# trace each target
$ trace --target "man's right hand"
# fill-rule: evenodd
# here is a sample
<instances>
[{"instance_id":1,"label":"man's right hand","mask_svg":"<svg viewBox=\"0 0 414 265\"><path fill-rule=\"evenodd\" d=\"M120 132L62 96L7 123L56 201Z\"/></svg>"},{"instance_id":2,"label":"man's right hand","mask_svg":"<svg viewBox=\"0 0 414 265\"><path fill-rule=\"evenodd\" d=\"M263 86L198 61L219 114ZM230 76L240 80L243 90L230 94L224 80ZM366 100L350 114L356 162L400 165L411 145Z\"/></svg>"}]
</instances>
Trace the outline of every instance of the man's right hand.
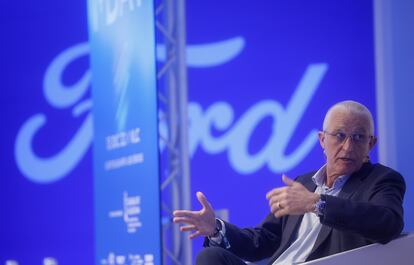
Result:
<instances>
[{"instance_id":1,"label":"man's right hand","mask_svg":"<svg viewBox=\"0 0 414 265\"><path fill-rule=\"evenodd\" d=\"M196 194L197 198L203 207L201 210L197 211L181 210L177 210L173 212L173 222L175 223L186 224L180 227L180 231L195 231L189 235L190 240L199 236L209 236L215 234L216 223L214 210L203 193L198 191Z\"/></svg>"}]
</instances>

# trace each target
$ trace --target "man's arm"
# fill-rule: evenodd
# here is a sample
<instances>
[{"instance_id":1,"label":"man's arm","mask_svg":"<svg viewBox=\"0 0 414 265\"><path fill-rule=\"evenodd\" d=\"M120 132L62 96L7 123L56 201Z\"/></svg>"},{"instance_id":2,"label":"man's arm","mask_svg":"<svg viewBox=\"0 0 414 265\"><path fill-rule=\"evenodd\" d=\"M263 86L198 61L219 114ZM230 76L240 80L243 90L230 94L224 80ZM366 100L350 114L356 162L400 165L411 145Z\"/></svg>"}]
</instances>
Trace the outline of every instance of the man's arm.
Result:
<instances>
[{"instance_id":1,"label":"man's arm","mask_svg":"<svg viewBox=\"0 0 414 265\"><path fill-rule=\"evenodd\" d=\"M397 237L401 232L404 226L403 219L403 209L402 204L405 191L405 182L401 175L392 169L376 164L367 176L355 176L354 181L358 181L355 187L356 191L348 198L344 198L326 195L321 195L321 198L325 201L323 214L320 218L322 224L332 227L332 228L357 234L374 242L385 243ZM284 182L288 185L283 188L277 188L269 192L267 196L272 213L277 217L295 214L301 214L312 211L308 206L315 202L306 189L298 182L293 183L288 179Z\"/></svg>"},{"instance_id":2,"label":"man's arm","mask_svg":"<svg viewBox=\"0 0 414 265\"><path fill-rule=\"evenodd\" d=\"M358 193L354 194L350 199L346 199L330 196L323 196L326 201L324 214L321 218L321 223L332 227L339 230L347 231L357 233L374 242L385 243L397 237L401 232L404 225L402 204L405 191L405 182L401 175L394 171L387 169L382 172L375 172L364 182L369 182L359 189Z\"/></svg>"},{"instance_id":3,"label":"man's arm","mask_svg":"<svg viewBox=\"0 0 414 265\"><path fill-rule=\"evenodd\" d=\"M250 261L259 260L271 256L278 247L280 243L281 233L281 219L275 217L270 213L261 224L255 228L249 228L241 229L227 222L224 222L225 228L225 235L230 247L227 249L241 258ZM216 235L216 222L213 208L205 196L201 192L197 192L197 197L203 207L200 211L180 210L174 211L174 215L173 222L183 224L180 228L181 231L192 231L188 238L192 239L201 236L205 236L206 240L204 246L210 246L211 241L207 238Z\"/></svg>"},{"instance_id":4,"label":"man's arm","mask_svg":"<svg viewBox=\"0 0 414 265\"><path fill-rule=\"evenodd\" d=\"M257 261L269 257L274 254L281 242L282 226L282 218L276 218L270 213L259 226L252 228L239 228L232 224L225 222L226 228L226 237L230 244L230 248L228 250L232 252L241 258L247 261Z\"/></svg>"},{"instance_id":5,"label":"man's arm","mask_svg":"<svg viewBox=\"0 0 414 265\"><path fill-rule=\"evenodd\" d=\"M202 209L198 211L184 210L177 210L173 212L173 222L183 224L185 225L180 227L180 231L193 231L189 236L190 240L199 236L208 236L213 235L216 231L216 220L214 210L203 193L197 192L196 194L197 198L202 206Z\"/></svg>"}]
</instances>

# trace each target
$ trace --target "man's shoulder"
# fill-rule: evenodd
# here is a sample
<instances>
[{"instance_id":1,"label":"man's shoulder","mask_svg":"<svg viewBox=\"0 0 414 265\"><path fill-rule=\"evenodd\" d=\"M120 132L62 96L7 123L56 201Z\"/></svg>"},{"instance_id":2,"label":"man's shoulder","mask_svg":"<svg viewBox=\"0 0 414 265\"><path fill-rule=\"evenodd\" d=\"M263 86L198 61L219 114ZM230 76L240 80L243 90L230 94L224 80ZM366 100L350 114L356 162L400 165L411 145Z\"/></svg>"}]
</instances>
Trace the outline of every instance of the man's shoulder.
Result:
<instances>
[{"instance_id":1,"label":"man's shoulder","mask_svg":"<svg viewBox=\"0 0 414 265\"><path fill-rule=\"evenodd\" d=\"M404 187L405 183L404 179L400 173L392 168L379 163L374 164L367 162L362 166L360 170L354 173L350 177L350 181L357 179L361 180L360 184L364 183L364 185L382 185L386 183L388 185L391 183L397 184L402 187Z\"/></svg>"},{"instance_id":2,"label":"man's shoulder","mask_svg":"<svg viewBox=\"0 0 414 265\"><path fill-rule=\"evenodd\" d=\"M384 165L380 163L375 163L377 164L371 164L370 167L371 167L369 171L368 175L373 177L377 177L381 176L394 178L395 179L399 179L402 181L404 181L404 179L402 175L396 170L388 166Z\"/></svg>"},{"instance_id":3,"label":"man's shoulder","mask_svg":"<svg viewBox=\"0 0 414 265\"><path fill-rule=\"evenodd\" d=\"M389 177L402 180L404 183L404 179L402 175L396 170L388 166L378 163L373 164L369 162L365 164L364 164L360 171L358 175L363 178L368 177L374 177L378 178L380 176ZM312 181L312 176L314 176L317 171L318 170L314 170L300 175L295 178L296 181L303 183L308 181Z\"/></svg>"},{"instance_id":4,"label":"man's shoulder","mask_svg":"<svg viewBox=\"0 0 414 265\"><path fill-rule=\"evenodd\" d=\"M392 168L387 166L380 163L374 163L376 164L371 164L372 170L378 172L385 172L394 173L400 175L401 175L398 171Z\"/></svg>"}]
</instances>

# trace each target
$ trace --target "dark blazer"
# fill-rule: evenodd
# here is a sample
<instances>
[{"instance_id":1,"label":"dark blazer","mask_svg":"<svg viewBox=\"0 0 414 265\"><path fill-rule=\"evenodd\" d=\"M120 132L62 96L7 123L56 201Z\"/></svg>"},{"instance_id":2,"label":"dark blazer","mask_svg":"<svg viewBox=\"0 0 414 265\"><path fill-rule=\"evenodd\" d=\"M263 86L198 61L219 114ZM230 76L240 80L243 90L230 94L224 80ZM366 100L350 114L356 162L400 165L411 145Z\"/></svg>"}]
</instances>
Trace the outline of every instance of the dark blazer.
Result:
<instances>
[{"instance_id":1,"label":"dark blazer","mask_svg":"<svg viewBox=\"0 0 414 265\"><path fill-rule=\"evenodd\" d=\"M403 177L397 172L380 164L365 163L359 171L352 174L337 197L331 196L326 196L325 215L320 219L322 227L314 246L306 261L311 260L374 243L386 243L395 238L400 234L403 228L403 198L405 191L405 183ZM273 263L291 244L295 240L303 215L293 215L276 218L273 214L269 214L260 225L254 228L247 228L241 229L230 223L226 223L226 236L231 246L229 250L241 258L248 261L255 261L270 257L269 264ZM314 191L316 187L311 178L315 172L300 176L296 180L304 185L309 191Z\"/></svg>"}]
</instances>

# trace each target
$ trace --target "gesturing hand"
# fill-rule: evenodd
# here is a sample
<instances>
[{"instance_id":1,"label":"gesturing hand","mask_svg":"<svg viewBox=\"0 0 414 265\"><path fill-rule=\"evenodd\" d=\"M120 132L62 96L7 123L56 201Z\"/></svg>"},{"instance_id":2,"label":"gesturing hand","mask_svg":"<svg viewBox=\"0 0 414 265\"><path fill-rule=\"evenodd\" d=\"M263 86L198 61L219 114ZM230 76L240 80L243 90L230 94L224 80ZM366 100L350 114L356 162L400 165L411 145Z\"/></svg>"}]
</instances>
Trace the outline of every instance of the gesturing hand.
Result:
<instances>
[{"instance_id":1,"label":"gesturing hand","mask_svg":"<svg viewBox=\"0 0 414 265\"><path fill-rule=\"evenodd\" d=\"M181 210L177 210L173 212L173 223L187 224L180 227L180 231L194 231L194 233L190 234L188 238L192 239L199 236L207 236L212 235L215 231L216 224L214 211L210 204L207 200L205 196L201 191L196 193L197 198L203 207L201 210L197 211Z\"/></svg>"},{"instance_id":2,"label":"gesturing hand","mask_svg":"<svg viewBox=\"0 0 414 265\"><path fill-rule=\"evenodd\" d=\"M281 217L287 215L298 215L313 211L315 204L319 199L319 195L309 191L302 184L291 179L284 175L283 174L282 181L288 186L273 189L266 194L266 198L269 200L269 204L271 212L277 217Z\"/></svg>"}]
</instances>

